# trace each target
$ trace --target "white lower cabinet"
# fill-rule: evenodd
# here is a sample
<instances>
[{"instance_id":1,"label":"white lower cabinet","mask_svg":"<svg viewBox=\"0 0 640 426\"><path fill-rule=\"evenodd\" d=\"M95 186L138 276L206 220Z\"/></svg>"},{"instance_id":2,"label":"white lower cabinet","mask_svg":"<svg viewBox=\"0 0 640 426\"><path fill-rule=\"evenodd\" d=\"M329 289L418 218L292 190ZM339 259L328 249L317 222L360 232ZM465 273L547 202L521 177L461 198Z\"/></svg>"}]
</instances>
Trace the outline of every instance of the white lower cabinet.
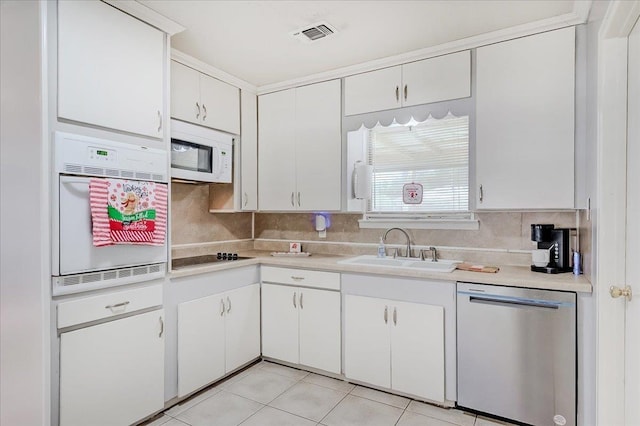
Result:
<instances>
[{"instance_id":1,"label":"white lower cabinet","mask_svg":"<svg viewBox=\"0 0 640 426\"><path fill-rule=\"evenodd\" d=\"M345 295L345 374L347 378L421 397L435 402L445 402L445 368L444 307L438 306L351 295Z\"/></svg>"},{"instance_id":2,"label":"white lower cabinet","mask_svg":"<svg viewBox=\"0 0 640 426\"><path fill-rule=\"evenodd\" d=\"M262 352L263 356L303 365L338 374L341 372L341 333L340 310L340 293L336 291L262 283Z\"/></svg>"},{"instance_id":3,"label":"white lower cabinet","mask_svg":"<svg viewBox=\"0 0 640 426\"><path fill-rule=\"evenodd\" d=\"M258 283L248 286L178 304L178 396L182 397L212 382L248 362L260 356L260 287Z\"/></svg>"},{"instance_id":4,"label":"white lower cabinet","mask_svg":"<svg viewBox=\"0 0 640 426\"><path fill-rule=\"evenodd\" d=\"M61 334L60 339L60 426L113 425L131 424L163 408L164 403L164 311L161 309Z\"/></svg>"}]
</instances>

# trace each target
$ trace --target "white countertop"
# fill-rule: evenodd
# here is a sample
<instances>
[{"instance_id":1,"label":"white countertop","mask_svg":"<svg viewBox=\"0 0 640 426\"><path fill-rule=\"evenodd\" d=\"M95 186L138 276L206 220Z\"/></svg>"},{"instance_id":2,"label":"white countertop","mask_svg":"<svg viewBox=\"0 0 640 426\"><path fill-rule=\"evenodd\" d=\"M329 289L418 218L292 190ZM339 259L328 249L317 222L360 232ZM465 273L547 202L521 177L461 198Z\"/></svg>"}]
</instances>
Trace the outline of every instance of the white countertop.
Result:
<instances>
[{"instance_id":1,"label":"white countertop","mask_svg":"<svg viewBox=\"0 0 640 426\"><path fill-rule=\"evenodd\" d=\"M366 265L342 264L338 262L355 256L341 256L318 254L313 254L308 257L272 257L269 252L261 251L248 251L239 253L242 256L254 257L249 259L184 267L170 272L170 278L176 278L252 265L266 265L321 270L349 273L381 275L426 279L431 279L456 282L457 281L531 288L588 293L592 293L592 285L584 275L575 276L571 273L551 274L532 272L529 267L507 266L500 266L500 270L496 273L475 272L456 270L450 273L436 272L412 269L400 269Z\"/></svg>"}]
</instances>

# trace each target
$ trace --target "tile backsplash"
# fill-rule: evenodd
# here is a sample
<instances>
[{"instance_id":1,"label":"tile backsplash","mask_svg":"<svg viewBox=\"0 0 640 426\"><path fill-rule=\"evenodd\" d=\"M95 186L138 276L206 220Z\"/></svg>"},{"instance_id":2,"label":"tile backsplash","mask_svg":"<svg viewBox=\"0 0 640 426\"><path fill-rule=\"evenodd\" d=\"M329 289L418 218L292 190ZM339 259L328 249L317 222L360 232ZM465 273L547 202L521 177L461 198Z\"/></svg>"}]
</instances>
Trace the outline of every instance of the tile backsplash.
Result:
<instances>
[{"instance_id":1,"label":"tile backsplash","mask_svg":"<svg viewBox=\"0 0 640 426\"><path fill-rule=\"evenodd\" d=\"M174 257L220 251L238 251L252 249L274 251L288 251L290 241L300 241L304 251L327 254L375 254L377 245L385 229L360 229L358 222L362 215L341 213L329 214L330 223L325 238L321 238L315 230L312 213L209 213L209 185L198 185L171 183L172 252ZM464 260L477 263L507 265L530 265L530 251L534 246L530 239L530 225L534 223L549 223L559 227L575 228L578 222L575 211L562 212L483 212L475 214L480 225L478 230L428 230L408 229L412 245L418 248L437 247L441 257ZM581 217L581 249L585 260L589 260L590 234ZM404 247L404 236L398 232L391 232L387 240L387 246ZM253 219L254 233L255 240L251 242Z\"/></svg>"},{"instance_id":2,"label":"tile backsplash","mask_svg":"<svg viewBox=\"0 0 640 426\"><path fill-rule=\"evenodd\" d=\"M484 263L492 263L506 265L530 265L530 250L534 248L534 243L530 239L530 224L535 223L550 223L558 227L576 227L576 212L485 212L475 214L480 223L479 230L408 230L413 245L419 248L434 246L438 248L441 257ZM380 238L384 234L384 229L360 229L358 224L361 214L330 214L331 223L325 238L320 238L313 225L313 215L309 213L257 213L255 217L255 248L267 250L288 250L288 241L303 241L303 250L314 252L332 254L374 254ZM404 247L404 236L398 232L388 234L387 245Z\"/></svg>"},{"instance_id":3,"label":"tile backsplash","mask_svg":"<svg viewBox=\"0 0 640 426\"><path fill-rule=\"evenodd\" d=\"M252 213L209 213L209 186L205 184L198 185L194 184L171 183L171 234L172 246L179 245L248 239L252 239Z\"/></svg>"}]
</instances>

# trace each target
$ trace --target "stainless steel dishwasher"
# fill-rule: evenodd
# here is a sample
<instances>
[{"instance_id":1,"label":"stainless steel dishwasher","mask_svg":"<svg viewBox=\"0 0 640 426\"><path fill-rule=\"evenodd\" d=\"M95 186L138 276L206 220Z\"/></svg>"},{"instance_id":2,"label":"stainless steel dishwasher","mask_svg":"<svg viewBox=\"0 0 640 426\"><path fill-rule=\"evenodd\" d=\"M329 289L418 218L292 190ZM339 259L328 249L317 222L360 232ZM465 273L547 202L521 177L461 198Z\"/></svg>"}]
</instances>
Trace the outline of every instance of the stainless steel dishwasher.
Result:
<instances>
[{"instance_id":1,"label":"stainless steel dishwasher","mask_svg":"<svg viewBox=\"0 0 640 426\"><path fill-rule=\"evenodd\" d=\"M458 393L457 404L461 407L533 425L576 425L576 293L463 283L457 283L457 331Z\"/></svg>"}]
</instances>

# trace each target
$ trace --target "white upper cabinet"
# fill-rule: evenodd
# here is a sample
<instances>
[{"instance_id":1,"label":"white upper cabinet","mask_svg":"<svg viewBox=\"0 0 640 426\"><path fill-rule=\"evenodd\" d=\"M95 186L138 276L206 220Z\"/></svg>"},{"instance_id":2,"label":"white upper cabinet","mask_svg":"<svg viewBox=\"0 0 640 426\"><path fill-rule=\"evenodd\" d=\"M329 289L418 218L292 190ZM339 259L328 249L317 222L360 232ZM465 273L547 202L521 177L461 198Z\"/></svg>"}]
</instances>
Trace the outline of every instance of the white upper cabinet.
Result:
<instances>
[{"instance_id":1,"label":"white upper cabinet","mask_svg":"<svg viewBox=\"0 0 640 426\"><path fill-rule=\"evenodd\" d=\"M411 106L467 97L471 96L471 63L470 50L455 53L406 64L402 65L402 77L403 81L401 97L403 106Z\"/></svg>"},{"instance_id":2,"label":"white upper cabinet","mask_svg":"<svg viewBox=\"0 0 640 426\"><path fill-rule=\"evenodd\" d=\"M477 48L476 148L476 209L553 209L574 207L574 121L575 29L571 27Z\"/></svg>"},{"instance_id":3,"label":"white upper cabinet","mask_svg":"<svg viewBox=\"0 0 640 426\"><path fill-rule=\"evenodd\" d=\"M164 89L163 81L164 71L165 34L160 31L101 1L58 1L58 114L60 118L160 139L163 135Z\"/></svg>"},{"instance_id":4,"label":"white upper cabinet","mask_svg":"<svg viewBox=\"0 0 640 426\"><path fill-rule=\"evenodd\" d=\"M242 89L241 94L241 139L240 144L241 166L241 209L244 211L250 211L257 210L258 206L257 198L258 196L258 162L257 155L258 145L257 97L255 94Z\"/></svg>"},{"instance_id":5,"label":"white upper cabinet","mask_svg":"<svg viewBox=\"0 0 640 426\"><path fill-rule=\"evenodd\" d=\"M171 116L181 120L236 134L240 134L240 92L238 88L211 77L175 61L171 61Z\"/></svg>"},{"instance_id":6,"label":"white upper cabinet","mask_svg":"<svg viewBox=\"0 0 640 426\"><path fill-rule=\"evenodd\" d=\"M295 191L296 187L295 152L295 89L291 89L260 96L258 100L259 114L258 126L259 130L258 155L259 209L264 210L295 210Z\"/></svg>"},{"instance_id":7,"label":"white upper cabinet","mask_svg":"<svg viewBox=\"0 0 640 426\"><path fill-rule=\"evenodd\" d=\"M463 51L451 54L356 75L345 78L345 115L351 115L447 100L471 96L471 68L470 51Z\"/></svg>"},{"instance_id":8,"label":"white upper cabinet","mask_svg":"<svg viewBox=\"0 0 640 426\"><path fill-rule=\"evenodd\" d=\"M327 82L300 87L296 89L296 141L295 145L296 157L297 207L301 210L339 210L341 198L341 125L340 102L340 80L334 80Z\"/></svg>"},{"instance_id":9,"label":"white upper cabinet","mask_svg":"<svg viewBox=\"0 0 640 426\"><path fill-rule=\"evenodd\" d=\"M329 81L259 96L259 129L258 158L259 210L339 210L341 194L341 143L340 80Z\"/></svg>"},{"instance_id":10,"label":"white upper cabinet","mask_svg":"<svg viewBox=\"0 0 640 426\"><path fill-rule=\"evenodd\" d=\"M348 77L344 79L345 87L345 115L351 115L374 111L390 109L401 107L400 95L402 75L401 66L396 66Z\"/></svg>"}]
</instances>

